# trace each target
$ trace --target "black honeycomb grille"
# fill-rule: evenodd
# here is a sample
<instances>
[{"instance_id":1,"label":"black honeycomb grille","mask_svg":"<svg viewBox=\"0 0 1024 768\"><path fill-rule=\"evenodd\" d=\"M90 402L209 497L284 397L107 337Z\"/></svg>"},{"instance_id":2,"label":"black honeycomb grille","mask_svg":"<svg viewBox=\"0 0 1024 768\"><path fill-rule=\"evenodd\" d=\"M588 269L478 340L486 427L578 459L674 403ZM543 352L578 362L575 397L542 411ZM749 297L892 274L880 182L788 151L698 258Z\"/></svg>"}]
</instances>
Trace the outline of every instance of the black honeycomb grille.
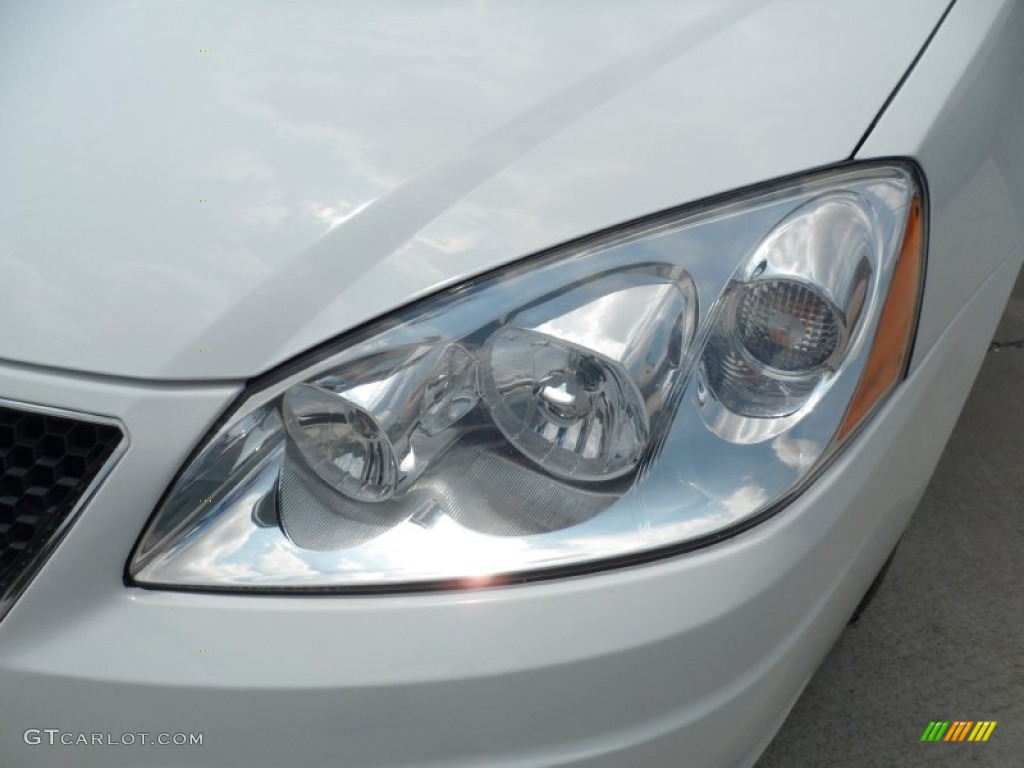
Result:
<instances>
[{"instance_id":1,"label":"black honeycomb grille","mask_svg":"<svg viewBox=\"0 0 1024 768\"><path fill-rule=\"evenodd\" d=\"M19 410L0 406L0 600L4 596L37 554L43 549L74 507L76 502L121 441L121 432L117 427L84 422L60 416Z\"/></svg>"}]
</instances>

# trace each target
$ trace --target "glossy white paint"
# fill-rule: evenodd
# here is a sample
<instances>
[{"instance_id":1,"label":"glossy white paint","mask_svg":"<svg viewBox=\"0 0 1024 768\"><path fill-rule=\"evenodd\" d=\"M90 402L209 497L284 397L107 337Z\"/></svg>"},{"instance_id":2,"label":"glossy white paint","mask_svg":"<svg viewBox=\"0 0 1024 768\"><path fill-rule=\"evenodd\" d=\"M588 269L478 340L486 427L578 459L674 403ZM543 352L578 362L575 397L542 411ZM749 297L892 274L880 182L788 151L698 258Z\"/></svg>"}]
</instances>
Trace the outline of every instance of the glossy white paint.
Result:
<instances>
[{"instance_id":1,"label":"glossy white paint","mask_svg":"<svg viewBox=\"0 0 1024 768\"><path fill-rule=\"evenodd\" d=\"M735 11L610 4L583 16L540 5L406 5L375 31L350 7L348 28L328 5L312 20L288 6L241 15L240 6L110 5L90 22L85 3L51 15L30 4L6 5L2 40L0 153L8 182L0 192L0 318L0 357L135 376L212 379L247 375L425 291L560 240L659 208L846 156L940 12L939 4L824 3L796 0ZM751 765L826 652L904 527L959 413L1021 262L1021 147L1001 122L1020 120L1021 4L960 2L888 111L861 155L916 155L928 174L933 205L932 261L914 372L877 417L803 497L763 524L706 550L640 567L522 587L372 598L263 597L150 592L124 587L123 568L141 527L190 449L241 388L235 383L132 382L0 362L0 396L119 418L131 437L130 449L0 627L0 765L91 765L602 766ZM90 732L202 731L204 747L53 747L25 745L21 734L30 727ZM206 60L176 59L184 44L218 51L217 38L235 42L207 81ZM708 27L670 32L701 13L727 14L718 37ZM213 188L209 210L192 191L199 180ZM326 234L331 222L371 203Z\"/></svg>"},{"instance_id":2,"label":"glossy white paint","mask_svg":"<svg viewBox=\"0 0 1024 768\"><path fill-rule=\"evenodd\" d=\"M6 4L0 29L0 168L0 328L0 359L131 377L204 380L248 377L419 295L578 235L723 191L846 158L938 19L946 0L820 2L816 0L705 2L496 3L482 1L439 3L136 3Z\"/></svg>"},{"instance_id":3,"label":"glossy white paint","mask_svg":"<svg viewBox=\"0 0 1024 768\"><path fill-rule=\"evenodd\" d=\"M1024 237L1024 45L1024 4L998 0L954 4L945 24L859 152L858 159L907 154L920 162L931 187L932 220L926 293L917 341L915 364L934 343L960 308Z\"/></svg>"},{"instance_id":4,"label":"glossy white paint","mask_svg":"<svg viewBox=\"0 0 1024 768\"><path fill-rule=\"evenodd\" d=\"M236 766L278 768L282 765L548 768L557 765L672 767L750 766L838 634L909 519L960 410L1013 281L1018 262L1008 259L963 310L884 411L807 493L773 519L719 545L656 564L546 583L457 593L355 598L205 595L125 589L120 570L141 520L160 494L170 463L176 461L228 391L104 385L101 393L74 379L0 367L0 382L16 396L38 391L59 404L101 403L124 421L135 443L49 563L0 625L0 753L8 764L23 766ZM55 728L75 732L202 732L203 747L72 747L24 744L26 728ZM168 424L162 417L174 407L179 417Z\"/></svg>"}]
</instances>

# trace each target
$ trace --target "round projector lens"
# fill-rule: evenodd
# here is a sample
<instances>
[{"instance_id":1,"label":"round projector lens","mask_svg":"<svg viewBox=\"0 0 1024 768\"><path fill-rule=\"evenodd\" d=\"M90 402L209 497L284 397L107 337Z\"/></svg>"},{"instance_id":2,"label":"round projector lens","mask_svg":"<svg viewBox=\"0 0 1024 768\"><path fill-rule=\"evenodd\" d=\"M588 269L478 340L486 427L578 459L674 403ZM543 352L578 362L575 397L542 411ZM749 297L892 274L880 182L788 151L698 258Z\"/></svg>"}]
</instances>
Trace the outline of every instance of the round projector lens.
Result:
<instances>
[{"instance_id":1,"label":"round projector lens","mask_svg":"<svg viewBox=\"0 0 1024 768\"><path fill-rule=\"evenodd\" d=\"M339 395L312 385L300 384L288 390L283 399L282 408L286 431L308 465L321 479L349 498L370 502L384 501L394 493L399 477L397 462L390 442L378 423L369 413Z\"/></svg>"},{"instance_id":2,"label":"round projector lens","mask_svg":"<svg viewBox=\"0 0 1024 768\"><path fill-rule=\"evenodd\" d=\"M592 352L541 333L507 327L497 332L489 343L484 366L484 397L495 425L518 450L552 475L576 481L601 481L619 477L635 469L649 438L649 427L642 397L626 373L614 362Z\"/></svg>"},{"instance_id":3,"label":"round projector lens","mask_svg":"<svg viewBox=\"0 0 1024 768\"><path fill-rule=\"evenodd\" d=\"M789 280L771 279L752 283L743 289L736 311L736 327L739 338L748 353L760 363L782 371L795 373L810 371L820 366L832 357L840 343L841 331L836 312L828 300L804 284Z\"/></svg>"}]
</instances>

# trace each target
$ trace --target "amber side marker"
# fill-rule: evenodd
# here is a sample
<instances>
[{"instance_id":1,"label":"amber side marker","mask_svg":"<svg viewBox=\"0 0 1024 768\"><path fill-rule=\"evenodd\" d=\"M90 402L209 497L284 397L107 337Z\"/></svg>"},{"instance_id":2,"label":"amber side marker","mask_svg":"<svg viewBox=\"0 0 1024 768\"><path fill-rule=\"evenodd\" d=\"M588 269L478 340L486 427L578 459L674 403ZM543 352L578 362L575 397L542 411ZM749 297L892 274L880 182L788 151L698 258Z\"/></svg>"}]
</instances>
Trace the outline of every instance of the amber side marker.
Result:
<instances>
[{"instance_id":1,"label":"amber side marker","mask_svg":"<svg viewBox=\"0 0 1024 768\"><path fill-rule=\"evenodd\" d=\"M910 350L920 297L923 268L923 220L921 199L915 196L911 203L900 251L866 365L853 398L837 434L839 440L844 439L871 411L874 407L902 377Z\"/></svg>"}]
</instances>

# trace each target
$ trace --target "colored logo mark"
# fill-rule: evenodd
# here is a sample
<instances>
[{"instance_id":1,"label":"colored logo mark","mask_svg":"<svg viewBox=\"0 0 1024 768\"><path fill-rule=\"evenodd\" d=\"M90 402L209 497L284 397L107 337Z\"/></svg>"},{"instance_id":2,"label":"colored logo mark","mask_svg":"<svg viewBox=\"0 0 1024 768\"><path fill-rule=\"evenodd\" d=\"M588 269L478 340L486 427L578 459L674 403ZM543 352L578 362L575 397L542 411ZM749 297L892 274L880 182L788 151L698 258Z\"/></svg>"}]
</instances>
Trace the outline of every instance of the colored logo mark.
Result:
<instances>
[{"instance_id":1,"label":"colored logo mark","mask_svg":"<svg viewBox=\"0 0 1024 768\"><path fill-rule=\"evenodd\" d=\"M998 721L930 721L921 737L921 741L953 741L957 742L968 741L977 742L988 741Z\"/></svg>"}]
</instances>

